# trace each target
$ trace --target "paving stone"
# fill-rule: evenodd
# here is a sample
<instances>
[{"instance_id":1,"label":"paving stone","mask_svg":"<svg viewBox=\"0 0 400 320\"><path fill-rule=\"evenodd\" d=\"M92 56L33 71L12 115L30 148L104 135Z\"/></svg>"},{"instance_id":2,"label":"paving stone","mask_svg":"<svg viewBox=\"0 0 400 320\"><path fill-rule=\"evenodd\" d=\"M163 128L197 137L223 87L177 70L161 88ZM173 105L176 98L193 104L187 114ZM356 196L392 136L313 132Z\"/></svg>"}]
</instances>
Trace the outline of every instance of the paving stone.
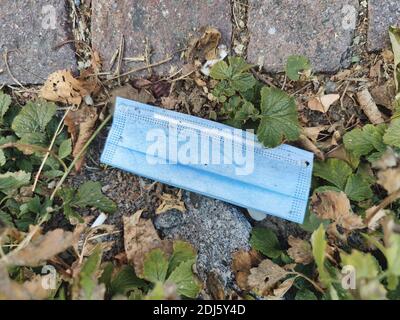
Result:
<instances>
[{"instance_id":1,"label":"paving stone","mask_svg":"<svg viewBox=\"0 0 400 320\"><path fill-rule=\"evenodd\" d=\"M15 84L7 71L3 56L7 49L8 53L8 63L12 74L23 84L34 84L43 83L49 74L59 69L72 68L76 67L75 53L72 44L68 44L56 49L54 48L64 41L72 39L68 19L68 13L66 1L52 0L33 0L27 1L1 0L0 25L0 52L1 56L0 67L0 84Z\"/></svg>"},{"instance_id":2,"label":"paving stone","mask_svg":"<svg viewBox=\"0 0 400 320\"><path fill-rule=\"evenodd\" d=\"M266 70L272 72L278 72L283 70L288 56L296 54L307 56L312 62L314 71L327 72L333 72L349 64L350 51L358 14L359 0L337 0L333 1L319 0L249 0L249 17L248 26L250 33L250 41L248 49L248 57L251 62L257 64L263 64Z\"/></svg>"},{"instance_id":3,"label":"paving stone","mask_svg":"<svg viewBox=\"0 0 400 320\"><path fill-rule=\"evenodd\" d=\"M388 32L388 28L391 26L400 26L400 0L369 0L369 19L368 42L368 51L375 51L383 49L389 47L390 43Z\"/></svg>"},{"instance_id":4,"label":"paving stone","mask_svg":"<svg viewBox=\"0 0 400 320\"><path fill-rule=\"evenodd\" d=\"M164 59L176 52L174 62L166 64L153 69L158 73L167 73L173 65L178 64L181 49L185 48L189 37L198 34L201 28L207 26L213 26L221 31L223 38L222 43L229 45L232 31L230 0L123 0L119 1L105 0L92 1L93 10L92 19L92 42L95 49L99 51L103 61L104 70L111 70L110 61L120 45L121 35L124 35L125 43L125 57L142 57L146 48L146 38L153 52L152 59L153 63ZM143 66L144 63L124 63L123 69L127 70Z\"/></svg>"}]
</instances>

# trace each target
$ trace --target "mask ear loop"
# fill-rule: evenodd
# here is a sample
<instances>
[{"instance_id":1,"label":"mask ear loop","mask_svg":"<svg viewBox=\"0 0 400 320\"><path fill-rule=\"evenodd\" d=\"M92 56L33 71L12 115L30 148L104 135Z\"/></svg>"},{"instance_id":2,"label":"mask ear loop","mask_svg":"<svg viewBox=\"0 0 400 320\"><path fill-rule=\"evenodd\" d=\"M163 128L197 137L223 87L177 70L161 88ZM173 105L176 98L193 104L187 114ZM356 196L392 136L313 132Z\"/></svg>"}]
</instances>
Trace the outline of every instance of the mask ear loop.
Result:
<instances>
[{"instance_id":1,"label":"mask ear loop","mask_svg":"<svg viewBox=\"0 0 400 320\"><path fill-rule=\"evenodd\" d=\"M261 221L262 221L266 218L267 214L256 210L251 209L247 209L249 214L252 219L258 222Z\"/></svg>"}]
</instances>

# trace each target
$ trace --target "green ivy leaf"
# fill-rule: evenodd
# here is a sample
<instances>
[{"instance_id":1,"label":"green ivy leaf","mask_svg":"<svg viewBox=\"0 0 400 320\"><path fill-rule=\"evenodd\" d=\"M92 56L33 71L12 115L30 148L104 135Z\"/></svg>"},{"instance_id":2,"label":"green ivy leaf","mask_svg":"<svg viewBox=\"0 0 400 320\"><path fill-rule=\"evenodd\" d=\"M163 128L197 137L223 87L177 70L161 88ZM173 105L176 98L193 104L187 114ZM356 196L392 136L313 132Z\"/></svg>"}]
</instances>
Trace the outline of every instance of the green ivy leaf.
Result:
<instances>
[{"instance_id":1,"label":"green ivy leaf","mask_svg":"<svg viewBox=\"0 0 400 320\"><path fill-rule=\"evenodd\" d=\"M290 141L294 141L298 139L300 134L300 129L295 100L283 91L279 89L264 87L261 91L261 120L260 125L257 131L258 139L267 147L275 147L279 145L286 139Z\"/></svg>"},{"instance_id":2,"label":"green ivy leaf","mask_svg":"<svg viewBox=\"0 0 400 320\"><path fill-rule=\"evenodd\" d=\"M55 114L56 110L56 104L41 100L34 102L28 102L26 106L22 108L20 112L15 118L12 124L12 128L18 137L22 137L26 134L29 134L35 132L44 132L48 124Z\"/></svg>"},{"instance_id":3,"label":"green ivy leaf","mask_svg":"<svg viewBox=\"0 0 400 320\"><path fill-rule=\"evenodd\" d=\"M286 67L286 73L289 79L293 80L294 81L298 81L300 78L300 72L302 72L307 71L311 69L311 64L308 58L300 55L295 55L288 57Z\"/></svg>"},{"instance_id":4,"label":"green ivy leaf","mask_svg":"<svg viewBox=\"0 0 400 320\"><path fill-rule=\"evenodd\" d=\"M249 90L255 86L256 82L256 80L252 74L248 73L244 73L240 74L236 74L232 77L231 81L231 85L233 89L239 92L245 92Z\"/></svg>"},{"instance_id":5,"label":"green ivy leaf","mask_svg":"<svg viewBox=\"0 0 400 320\"><path fill-rule=\"evenodd\" d=\"M319 228L313 233L311 238L312 250L315 262L316 262L320 280L326 287L330 287L331 280L330 276L325 266L325 255L327 243L325 236L325 229L322 223Z\"/></svg>"},{"instance_id":6,"label":"green ivy leaf","mask_svg":"<svg viewBox=\"0 0 400 320\"><path fill-rule=\"evenodd\" d=\"M254 106L251 102L245 101L240 109L236 112L234 120L241 121L246 121L251 118L251 119L255 120L258 117L259 113L259 112Z\"/></svg>"},{"instance_id":7,"label":"green ivy leaf","mask_svg":"<svg viewBox=\"0 0 400 320\"><path fill-rule=\"evenodd\" d=\"M352 172L352 168L345 162L341 160L337 159L329 159L324 162L316 162L314 165L314 173L313 171L314 176L321 178L331 183L341 190L344 190L348 179Z\"/></svg>"},{"instance_id":8,"label":"green ivy leaf","mask_svg":"<svg viewBox=\"0 0 400 320\"><path fill-rule=\"evenodd\" d=\"M97 285L97 276L96 274L100 266L102 256L102 252L99 245L97 246L91 256L85 261L79 274L79 287L83 290L86 300L91 300L93 292Z\"/></svg>"},{"instance_id":9,"label":"green ivy leaf","mask_svg":"<svg viewBox=\"0 0 400 320\"><path fill-rule=\"evenodd\" d=\"M277 258L281 255L282 251L279 244L277 237L273 231L269 229L257 227L252 230L250 242L252 248L260 252L266 256L272 259Z\"/></svg>"},{"instance_id":10,"label":"green ivy leaf","mask_svg":"<svg viewBox=\"0 0 400 320\"><path fill-rule=\"evenodd\" d=\"M61 144L58 151L58 155L60 159L63 159L69 156L72 152L72 143L71 139L66 139L68 140L64 140Z\"/></svg>"},{"instance_id":11,"label":"green ivy leaf","mask_svg":"<svg viewBox=\"0 0 400 320\"><path fill-rule=\"evenodd\" d=\"M143 278L153 283L164 282L166 278L168 269L168 260L164 252L160 249L154 249L147 254L144 260L143 271Z\"/></svg>"},{"instance_id":12,"label":"green ivy leaf","mask_svg":"<svg viewBox=\"0 0 400 320\"><path fill-rule=\"evenodd\" d=\"M173 242L173 252L169 262L168 273L167 273L169 276L174 269L183 262L190 260L195 260L196 258L196 251L192 245L190 243L178 240Z\"/></svg>"},{"instance_id":13,"label":"green ivy leaf","mask_svg":"<svg viewBox=\"0 0 400 320\"><path fill-rule=\"evenodd\" d=\"M379 272L379 266L376 258L369 253L363 253L354 249L351 254L341 253L342 266L349 265L354 267L356 271L356 276L357 280L362 279L372 279L378 276Z\"/></svg>"},{"instance_id":14,"label":"green ivy leaf","mask_svg":"<svg viewBox=\"0 0 400 320\"><path fill-rule=\"evenodd\" d=\"M101 184L98 182L89 181L81 185L78 190L75 201L72 203L76 206L80 207L84 207L88 206L95 207L100 210L107 213L114 213L117 209L116 204L111 200L102 194L101 188Z\"/></svg>"},{"instance_id":15,"label":"green ivy leaf","mask_svg":"<svg viewBox=\"0 0 400 320\"><path fill-rule=\"evenodd\" d=\"M195 261L193 258L192 260L188 260L179 264L172 272L168 278L167 282L170 282L175 284L177 288L177 294L190 298L196 298L200 292L201 286L198 281L195 277L192 270Z\"/></svg>"},{"instance_id":16,"label":"green ivy leaf","mask_svg":"<svg viewBox=\"0 0 400 320\"><path fill-rule=\"evenodd\" d=\"M370 185L364 178L361 174L352 174L348 179L346 186L344 191L351 200L356 201L363 201L371 198L373 195Z\"/></svg>"},{"instance_id":17,"label":"green ivy leaf","mask_svg":"<svg viewBox=\"0 0 400 320\"><path fill-rule=\"evenodd\" d=\"M111 280L110 285L109 292L111 297L117 294L125 295L130 291L139 288L146 287L147 285L145 281L137 277L134 270L131 266L123 266L116 276Z\"/></svg>"},{"instance_id":18,"label":"green ivy leaf","mask_svg":"<svg viewBox=\"0 0 400 320\"><path fill-rule=\"evenodd\" d=\"M382 152L386 150L386 146L383 140L383 136L386 129L386 125L384 124L376 126L369 124L361 128L357 128L345 134L343 140L344 140L345 148L349 151L354 155L358 157L365 156L369 154L375 150Z\"/></svg>"},{"instance_id":19,"label":"green ivy leaf","mask_svg":"<svg viewBox=\"0 0 400 320\"><path fill-rule=\"evenodd\" d=\"M3 122L3 118L6 113L8 110L11 104L11 98L9 95L5 94L1 91L0 92L0 124L4 123Z\"/></svg>"},{"instance_id":20,"label":"green ivy leaf","mask_svg":"<svg viewBox=\"0 0 400 320\"><path fill-rule=\"evenodd\" d=\"M229 67L227 63L224 61L219 61L212 67L210 71L210 75L213 79L218 80L225 80L229 79L232 75L232 71Z\"/></svg>"},{"instance_id":21,"label":"green ivy leaf","mask_svg":"<svg viewBox=\"0 0 400 320\"><path fill-rule=\"evenodd\" d=\"M391 146L397 147L400 148L400 119L393 119L391 123L385 134L383 139L385 143Z\"/></svg>"},{"instance_id":22,"label":"green ivy leaf","mask_svg":"<svg viewBox=\"0 0 400 320\"><path fill-rule=\"evenodd\" d=\"M7 193L5 194L10 194L14 192L16 190L25 185L29 184L31 176L31 174L23 171L19 171L17 172L9 172L2 174L0 174L0 192Z\"/></svg>"}]
</instances>

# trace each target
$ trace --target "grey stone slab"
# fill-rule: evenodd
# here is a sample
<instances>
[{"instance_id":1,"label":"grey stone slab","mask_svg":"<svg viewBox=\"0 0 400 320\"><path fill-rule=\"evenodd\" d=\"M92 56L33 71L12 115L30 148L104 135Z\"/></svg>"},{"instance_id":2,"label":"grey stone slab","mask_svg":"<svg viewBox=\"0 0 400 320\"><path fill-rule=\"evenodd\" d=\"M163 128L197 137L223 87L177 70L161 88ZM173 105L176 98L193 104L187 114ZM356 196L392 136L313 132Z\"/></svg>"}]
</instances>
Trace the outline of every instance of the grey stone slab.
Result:
<instances>
[{"instance_id":1,"label":"grey stone slab","mask_svg":"<svg viewBox=\"0 0 400 320\"><path fill-rule=\"evenodd\" d=\"M7 70L4 57L5 52L8 51L8 62L10 70L14 77L24 84L36 84L43 83L51 72L61 69L72 68L76 68L76 62L74 49L72 43L55 48L64 41L73 39L68 18L68 11L66 1L54 0L32 0L28 1L0 0L0 52L1 56L0 67L0 84L13 84L15 83Z\"/></svg>"},{"instance_id":2,"label":"grey stone slab","mask_svg":"<svg viewBox=\"0 0 400 320\"><path fill-rule=\"evenodd\" d=\"M92 20L92 40L94 48L98 50L103 61L104 71L110 70L110 61L120 45L121 35L124 35L125 43L125 57L136 57L143 56L146 48L146 38L153 52L152 59L153 63L164 59L176 52L174 62L154 68L155 73L167 73L174 64L179 65L179 51L186 47L189 37L199 34L201 27L212 26L220 30L224 39L221 41L229 46L231 39L232 28L231 21L231 9L229 0L124 0L118 1L98 0L92 2L93 9ZM123 63L123 70L140 67L144 63Z\"/></svg>"},{"instance_id":3,"label":"grey stone slab","mask_svg":"<svg viewBox=\"0 0 400 320\"><path fill-rule=\"evenodd\" d=\"M250 41L248 51L248 58L253 63L263 65L267 71L274 72L283 71L288 55L303 55L308 57L312 62L315 71L326 72L333 72L349 64L350 50L358 16L359 0L337 0L333 1L323 0L249 0L249 17L248 26L250 33Z\"/></svg>"},{"instance_id":4,"label":"grey stone slab","mask_svg":"<svg viewBox=\"0 0 400 320\"><path fill-rule=\"evenodd\" d=\"M190 242L197 248L198 252L197 270L201 278L205 281L211 272L216 273L225 285L233 279L231 268L232 254L241 249L246 250L250 249L249 241L251 229L251 226L239 208L223 202L209 198L193 193L185 192L184 197L187 212L183 213L174 210L158 216L155 221L155 225L167 238L178 239L182 239Z\"/></svg>"},{"instance_id":5,"label":"grey stone slab","mask_svg":"<svg viewBox=\"0 0 400 320\"><path fill-rule=\"evenodd\" d=\"M368 4L369 18L368 41L368 51L376 51L390 47L390 42L389 37L388 30L390 26L396 26L400 27L400 0L369 0Z\"/></svg>"}]
</instances>

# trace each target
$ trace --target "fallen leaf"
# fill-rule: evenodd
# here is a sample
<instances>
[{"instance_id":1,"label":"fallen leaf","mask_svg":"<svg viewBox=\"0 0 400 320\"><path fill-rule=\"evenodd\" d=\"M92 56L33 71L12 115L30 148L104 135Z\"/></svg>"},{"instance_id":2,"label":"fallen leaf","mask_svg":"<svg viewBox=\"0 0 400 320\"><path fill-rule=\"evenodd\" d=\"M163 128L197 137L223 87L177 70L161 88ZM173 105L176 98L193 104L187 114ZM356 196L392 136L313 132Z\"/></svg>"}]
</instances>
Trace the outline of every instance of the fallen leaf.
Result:
<instances>
[{"instance_id":1,"label":"fallen leaf","mask_svg":"<svg viewBox=\"0 0 400 320\"><path fill-rule=\"evenodd\" d=\"M155 102L155 98L154 97L149 91L145 89L141 89L139 90L133 87L129 84L124 85L124 86L113 89L110 93L111 98L110 99L112 106L115 106L115 101L117 97L119 97L144 103L146 104Z\"/></svg>"},{"instance_id":2,"label":"fallen leaf","mask_svg":"<svg viewBox=\"0 0 400 320\"><path fill-rule=\"evenodd\" d=\"M327 130L328 128L328 126L319 126L315 127L307 127L303 128L303 132L305 136L311 140L312 142L316 143L321 132Z\"/></svg>"},{"instance_id":3,"label":"fallen leaf","mask_svg":"<svg viewBox=\"0 0 400 320\"><path fill-rule=\"evenodd\" d=\"M161 105L165 108L171 110L175 109L175 107L179 104L179 100L174 96L169 96L167 97L162 97L161 100Z\"/></svg>"},{"instance_id":4,"label":"fallen leaf","mask_svg":"<svg viewBox=\"0 0 400 320\"><path fill-rule=\"evenodd\" d=\"M74 146L72 154L74 158L80 153L86 143L90 138L93 133L98 116L97 108L84 105L79 109L75 111L70 111L67 115L65 119L65 123L71 136L74 143ZM86 157L82 156L76 164L75 169L79 171Z\"/></svg>"},{"instance_id":5,"label":"fallen leaf","mask_svg":"<svg viewBox=\"0 0 400 320\"><path fill-rule=\"evenodd\" d=\"M84 96L90 95L93 90L93 85L86 82L86 81L74 78L70 70L61 70L55 72L50 75L44 84L40 91L39 96L47 100L56 102L60 102L74 105L79 106L81 103Z\"/></svg>"},{"instance_id":6,"label":"fallen leaf","mask_svg":"<svg viewBox=\"0 0 400 320\"><path fill-rule=\"evenodd\" d=\"M189 41L188 49L185 54L187 61L191 62L196 59L204 60L212 60L217 59L218 55L217 50L218 52L218 47L221 37L221 33L216 29L211 27L207 27L200 38L194 38Z\"/></svg>"},{"instance_id":7,"label":"fallen leaf","mask_svg":"<svg viewBox=\"0 0 400 320\"><path fill-rule=\"evenodd\" d=\"M297 263L303 264L306 265L312 262L313 260L312 249L311 245L308 241L290 236L289 235L288 242L288 243L290 247L288 250L288 255Z\"/></svg>"},{"instance_id":8,"label":"fallen leaf","mask_svg":"<svg viewBox=\"0 0 400 320\"><path fill-rule=\"evenodd\" d=\"M400 188L400 167L397 167L379 171L377 175L378 177L378 184L382 186L389 194L391 194L399 190Z\"/></svg>"},{"instance_id":9,"label":"fallen leaf","mask_svg":"<svg viewBox=\"0 0 400 320\"><path fill-rule=\"evenodd\" d=\"M281 280L283 280L289 273L284 269L270 260L265 258L256 268L252 268L248 277L248 285L251 289L253 291L263 296L268 296Z\"/></svg>"},{"instance_id":10,"label":"fallen leaf","mask_svg":"<svg viewBox=\"0 0 400 320\"><path fill-rule=\"evenodd\" d=\"M58 254L63 252L73 245L77 240L77 234L59 229L50 231L43 235L37 237L33 240L23 249L11 251L7 256L7 264L15 266L28 266L35 267L41 265Z\"/></svg>"},{"instance_id":11,"label":"fallen leaf","mask_svg":"<svg viewBox=\"0 0 400 320\"><path fill-rule=\"evenodd\" d=\"M376 124L380 124L385 122L380 111L379 110L375 102L368 89L364 89L363 91L357 93L357 98L361 108L371 122L371 123Z\"/></svg>"},{"instance_id":12,"label":"fallen leaf","mask_svg":"<svg viewBox=\"0 0 400 320\"><path fill-rule=\"evenodd\" d=\"M232 269L235 275L236 282L242 290L249 290L248 281L248 277L250 274L250 269L258 265L262 260L259 254L254 250L247 251L242 250L235 252L232 256Z\"/></svg>"},{"instance_id":13,"label":"fallen leaf","mask_svg":"<svg viewBox=\"0 0 400 320\"><path fill-rule=\"evenodd\" d=\"M0 265L0 300L43 300L48 298L52 292L52 290L46 290L42 283L46 283L54 275L50 274L44 276L36 275L31 280L20 283L9 278L8 273L4 265Z\"/></svg>"},{"instance_id":14,"label":"fallen leaf","mask_svg":"<svg viewBox=\"0 0 400 320\"><path fill-rule=\"evenodd\" d=\"M124 243L126 255L129 263L132 263L138 276L143 276L144 260L147 253L156 248L163 248L167 252L172 252L172 242L165 240L161 240L151 220L148 220L141 218L142 210L129 217L123 217L124 231Z\"/></svg>"},{"instance_id":15,"label":"fallen leaf","mask_svg":"<svg viewBox=\"0 0 400 320\"><path fill-rule=\"evenodd\" d=\"M336 102L340 99L340 95L336 94L327 94L329 95L324 95L320 97L315 97L309 100L308 104L308 108L311 110L316 111L323 113L324 113L328 112L330 107Z\"/></svg>"},{"instance_id":16,"label":"fallen leaf","mask_svg":"<svg viewBox=\"0 0 400 320\"><path fill-rule=\"evenodd\" d=\"M323 161L325 160L325 156L323 152L316 146L314 142L304 135L300 135L299 140L303 148L314 153L321 161Z\"/></svg>"},{"instance_id":17,"label":"fallen leaf","mask_svg":"<svg viewBox=\"0 0 400 320\"><path fill-rule=\"evenodd\" d=\"M171 210L175 210L179 211L183 213L186 212L185 203L181 200L181 196L177 195L179 196L177 197L171 194L162 194L161 197L162 202L158 208L156 210L156 214L158 215L167 212Z\"/></svg>"},{"instance_id":18,"label":"fallen leaf","mask_svg":"<svg viewBox=\"0 0 400 320\"><path fill-rule=\"evenodd\" d=\"M315 193L311 200L311 206L312 210L319 218L324 219L329 219L340 226L349 231L359 229L363 229L365 226L363 222L361 217L353 213L351 207L350 202L347 196L344 192L328 191L324 191L326 192Z\"/></svg>"},{"instance_id":19,"label":"fallen leaf","mask_svg":"<svg viewBox=\"0 0 400 320\"><path fill-rule=\"evenodd\" d=\"M377 86L372 89L371 90L371 94L374 100L377 105L383 106L390 110L394 110L393 106L394 104L393 103L395 99L395 84L393 80L388 80L385 84L378 86Z\"/></svg>"},{"instance_id":20,"label":"fallen leaf","mask_svg":"<svg viewBox=\"0 0 400 320\"><path fill-rule=\"evenodd\" d=\"M211 295L214 300L225 300L226 296L225 289L224 285L221 282L216 272L212 271L208 276L206 282L206 286Z\"/></svg>"},{"instance_id":21,"label":"fallen leaf","mask_svg":"<svg viewBox=\"0 0 400 320\"><path fill-rule=\"evenodd\" d=\"M291 288L293 285L295 281L295 278L290 278L281 283L277 288L273 290L273 296L269 296L266 298L271 299L282 299L285 295Z\"/></svg>"}]
</instances>

